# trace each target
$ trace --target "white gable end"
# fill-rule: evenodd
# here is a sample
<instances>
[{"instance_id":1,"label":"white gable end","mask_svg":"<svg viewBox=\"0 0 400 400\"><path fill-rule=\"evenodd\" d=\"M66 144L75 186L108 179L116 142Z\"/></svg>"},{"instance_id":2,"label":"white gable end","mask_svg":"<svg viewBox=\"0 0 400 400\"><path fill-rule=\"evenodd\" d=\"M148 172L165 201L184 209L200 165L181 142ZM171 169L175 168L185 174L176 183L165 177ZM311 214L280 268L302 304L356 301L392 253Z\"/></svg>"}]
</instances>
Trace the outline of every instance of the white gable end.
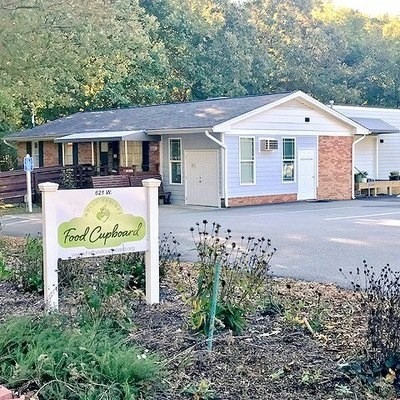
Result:
<instances>
[{"instance_id":1,"label":"white gable end","mask_svg":"<svg viewBox=\"0 0 400 400\"><path fill-rule=\"evenodd\" d=\"M247 131L264 133L269 132L273 132L277 134L286 134L290 133L298 135L317 135L348 136L353 135L357 132L355 128L343 122L338 118L321 110L307 104L300 99L293 99L289 101L236 122L231 123L228 132L234 133Z\"/></svg>"}]
</instances>

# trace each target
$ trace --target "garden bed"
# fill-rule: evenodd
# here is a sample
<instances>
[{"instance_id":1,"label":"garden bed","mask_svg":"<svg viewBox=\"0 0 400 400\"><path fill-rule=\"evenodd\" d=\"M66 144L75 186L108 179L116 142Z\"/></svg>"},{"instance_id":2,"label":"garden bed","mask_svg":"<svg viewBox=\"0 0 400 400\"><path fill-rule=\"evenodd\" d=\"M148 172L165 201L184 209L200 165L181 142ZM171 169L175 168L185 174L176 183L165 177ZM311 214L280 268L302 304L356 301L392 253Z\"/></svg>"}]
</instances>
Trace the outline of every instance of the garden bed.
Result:
<instances>
[{"instance_id":1,"label":"garden bed","mask_svg":"<svg viewBox=\"0 0 400 400\"><path fill-rule=\"evenodd\" d=\"M245 399L315 400L320 399L397 399L392 387L382 379L374 388L363 386L358 379L339 370L338 366L360 356L359 351L362 347L365 320L354 293L330 285L275 278L273 284L277 297L291 301L285 304L293 304L278 314L261 311L249 319L247 327L238 337L227 331L217 332L212 353L207 351L204 336L190 331L187 327L189 310L176 288L180 278L179 273L172 267L162 281L160 305L147 306L138 292L131 298L132 323L128 340L160 355L164 372L161 385L152 391L148 398L153 400L210 399L232 400ZM14 284L0 281L0 297L1 321L12 315L41 314L43 310L41 295L23 293ZM74 305L74 294L64 292L61 299L62 309L67 310ZM308 323L315 313L320 320L320 329L314 331Z\"/></svg>"}]
</instances>

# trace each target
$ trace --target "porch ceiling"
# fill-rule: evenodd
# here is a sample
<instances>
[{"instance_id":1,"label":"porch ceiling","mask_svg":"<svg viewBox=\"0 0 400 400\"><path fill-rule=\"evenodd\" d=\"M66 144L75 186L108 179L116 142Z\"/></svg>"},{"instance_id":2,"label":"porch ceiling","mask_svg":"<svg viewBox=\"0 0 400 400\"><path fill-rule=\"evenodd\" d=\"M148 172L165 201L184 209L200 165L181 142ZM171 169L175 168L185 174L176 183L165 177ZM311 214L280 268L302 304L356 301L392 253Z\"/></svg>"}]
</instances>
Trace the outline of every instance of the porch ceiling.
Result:
<instances>
[{"instance_id":1,"label":"porch ceiling","mask_svg":"<svg viewBox=\"0 0 400 400\"><path fill-rule=\"evenodd\" d=\"M106 132L88 132L76 133L60 137L53 140L57 143L91 142L114 141L160 141L161 139L159 135L149 135L143 130L139 130L137 131L128 131Z\"/></svg>"}]
</instances>

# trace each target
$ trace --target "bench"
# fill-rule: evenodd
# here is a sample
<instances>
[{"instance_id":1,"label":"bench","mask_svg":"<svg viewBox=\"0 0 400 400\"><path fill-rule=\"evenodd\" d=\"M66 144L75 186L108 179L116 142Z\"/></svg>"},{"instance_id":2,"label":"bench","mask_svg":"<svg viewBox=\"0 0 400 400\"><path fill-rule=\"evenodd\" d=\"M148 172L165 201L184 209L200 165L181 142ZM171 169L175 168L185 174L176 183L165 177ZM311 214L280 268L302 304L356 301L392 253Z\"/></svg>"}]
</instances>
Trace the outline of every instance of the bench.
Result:
<instances>
[{"instance_id":1,"label":"bench","mask_svg":"<svg viewBox=\"0 0 400 400\"><path fill-rule=\"evenodd\" d=\"M374 181L355 183L355 189L360 195L364 189L368 196L376 196L381 193L382 194L391 195L400 193L400 181L387 181L381 180L383 181Z\"/></svg>"},{"instance_id":2,"label":"bench","mask_svg":"<svg viewBox=\"0 0 400 400\"><path fill-rule=\"evenodd\" d=\"M147 179L156 179L161 181L161 183L158 189L158 191L159 199L163 199L163 204L170 204L170 202L171 192L168 192L164 190L161 176L160 174L147 174L143 175L137 175L129 176L130 184L130 186L135 187L142 187L142 180Z\"/></svg>"},{"instance_id":3,"label":"bench","mask_svg":"<svg viewBox=\"0 0 400 400\"><path fill-rule=\"evenodd\" d=\"M108 188L123 187L127 187L131 186L130 183L129 176L127 175L107 175L103 176L92 176L91 179L92 183L92 187L96 189L99 188Z\"/></svg>"}]
</instances>

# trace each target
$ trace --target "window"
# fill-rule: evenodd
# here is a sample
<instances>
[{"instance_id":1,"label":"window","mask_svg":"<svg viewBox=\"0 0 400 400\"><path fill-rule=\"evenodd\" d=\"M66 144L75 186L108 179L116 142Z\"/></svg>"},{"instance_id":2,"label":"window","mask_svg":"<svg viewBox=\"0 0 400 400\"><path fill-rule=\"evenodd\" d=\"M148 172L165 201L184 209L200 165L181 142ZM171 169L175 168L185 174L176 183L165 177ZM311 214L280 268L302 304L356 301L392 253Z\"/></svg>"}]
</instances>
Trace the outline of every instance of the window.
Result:
<instances>
[{"instance_id":1,"label":"window","mask_svg":"<svg viewBox=\"0 0 400 400\"><path fill-rule=\"evenodd\" d=\"M240 184L255 184L255 174L254 167L255 169L254 153L255 155L254 146L255 142L253 137L240 137L240 146L239 150L240 158Z\"/></svg>"},{"instance_id":2,"label":"window","mask_svg":"<svg viewBox=\"0 0 400 400\"><path fill-rule=\"evenodd\" d=\"M73 143L67 143L65 144L64 145L64 165L73 165Z\"/></svg>"},{"instance_id":3,"label":"window","mask_svg":"<svg viewBox=\"0 0 400 400\"><path fill-rule=\"evenodd\" d=\"M170 174L170 182L173 184L182 184L182 152L181 139L169 139L169 152Z\"/></svg>"},{"instance_id":4,"label":"window","mask_svg":"<svg viewBox=\"0 0 400 400\"><path fill-rule=\"evenodd\" d=\"M295 138L283 138L282 148L283 150L283 163L282 176L283 182L295 182Z\"/></svg>"},{"instance_id":5,"label":"window","mask_svg":"<svg viewBox=\"0 0 400 400\"><path fill-rule=\"evenodd\" d=\"M34 168L37 168L41 166L40 163L40 151L39 142L35 141L33 141L32 144L32 152L33 164Z\"/></svg>"}]
</instances>

